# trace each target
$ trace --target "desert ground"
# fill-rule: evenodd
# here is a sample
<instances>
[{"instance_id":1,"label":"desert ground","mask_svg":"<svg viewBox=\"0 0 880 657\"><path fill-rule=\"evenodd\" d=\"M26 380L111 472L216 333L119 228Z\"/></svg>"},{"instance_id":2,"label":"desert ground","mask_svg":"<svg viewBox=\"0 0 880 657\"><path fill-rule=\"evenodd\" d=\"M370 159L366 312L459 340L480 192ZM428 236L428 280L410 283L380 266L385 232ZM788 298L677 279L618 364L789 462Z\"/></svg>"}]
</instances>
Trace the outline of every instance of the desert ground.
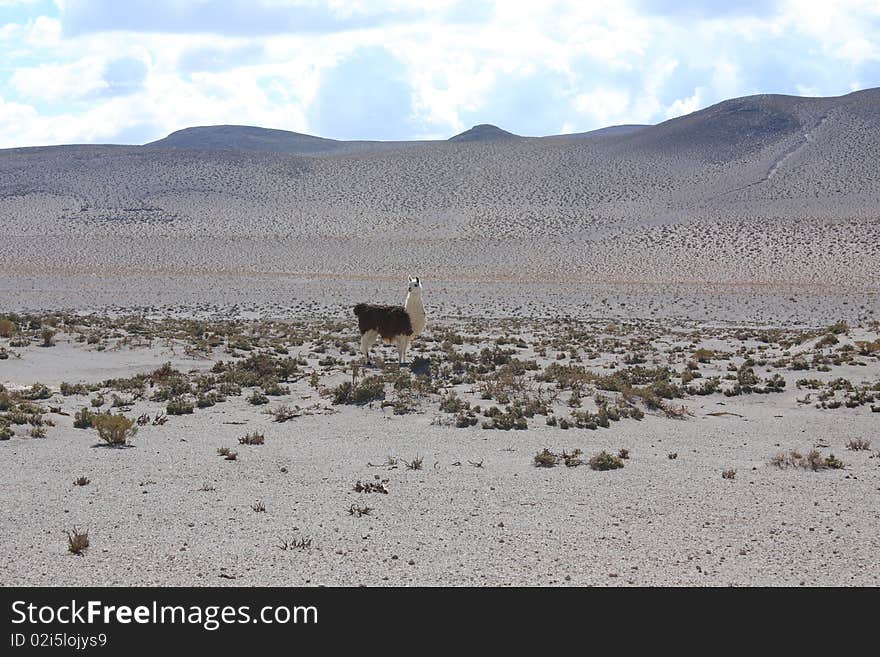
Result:
<instances>
[{"instance_id":1,"label":"desert ground","mask_svg":"<svg viewBox=\"0 0 880 657\"><path fill-rule=\"evenodd\" d=\"M191 127L144 146L82 145L0 150L0 486L5 502L0 524L11 557L0 564L0 585L877 585L880 578L880 266L880 89L833 98L755 96L731 100L654 126L620 126L578 135L524 138L484 124L444 142L349 142L243 126ZM429 324L401 369L390 347L375 348L381 366L363 370L354 303L402 304L408 274L422 279Z\"/></svg>"},{"instance_id":2,"label":"desert ground","mask_svg":"<svg viewBox=\"0 0 880 657\"><path fill-rule=\"evenodd\" d=\"M574 320L447 320L434 322L416 343L411 365L400 368L391 347L376 348L377 367L364 369L352 320L303 321L156 319L57 315L12 317L0 326L0 422L4 468L2 529L12 558L0 564L0 583L24 585L877 585L880 514L880 325L854 327L842 322L817 329L673 326L654 321L597 323ZM89 546L74 555L67 534L87 531ZM115 434L110 426L119 415L127 419Z\"/></svg>"}]
</instances>

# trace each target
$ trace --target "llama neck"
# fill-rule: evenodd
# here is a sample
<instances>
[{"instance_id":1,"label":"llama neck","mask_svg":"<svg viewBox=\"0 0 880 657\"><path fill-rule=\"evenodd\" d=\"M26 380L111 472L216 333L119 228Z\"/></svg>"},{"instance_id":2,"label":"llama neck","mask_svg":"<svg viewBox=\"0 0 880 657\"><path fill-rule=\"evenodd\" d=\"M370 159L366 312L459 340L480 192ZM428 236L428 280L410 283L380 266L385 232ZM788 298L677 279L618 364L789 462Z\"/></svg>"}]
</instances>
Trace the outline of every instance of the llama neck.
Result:
<instances>
[{"instance_id":1,"label":"llama neck","mask_svg":"<svg viewBox=\"0 0 880 657\"><path fill-rule=\"evenodd\" d=\"M413 330L413 337L417 336L424 330L426 323L426 315L423 303L419 293L414 294L411 292L407 294L404 307L410 318Z\"/></svg>"}]
</instances>

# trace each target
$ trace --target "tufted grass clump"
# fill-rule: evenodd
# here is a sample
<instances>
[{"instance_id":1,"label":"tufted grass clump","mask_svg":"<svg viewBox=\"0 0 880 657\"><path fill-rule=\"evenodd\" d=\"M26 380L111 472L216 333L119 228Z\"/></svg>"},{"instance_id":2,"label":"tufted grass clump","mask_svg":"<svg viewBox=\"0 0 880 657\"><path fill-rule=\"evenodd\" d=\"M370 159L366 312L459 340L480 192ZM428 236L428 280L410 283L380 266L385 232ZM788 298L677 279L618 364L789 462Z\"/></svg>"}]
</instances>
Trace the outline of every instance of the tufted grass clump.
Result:
<instances>
[{"instance_id":1,"label":"tufted grass clump","mask_svg":"<svg viewBox=\"0 0 880 657\"><path fill-rule=\"evenodd\" d=\"M265 441L265 435L254 430L254 432L246 434L246 435L238 439L239 444L246 445L263 445Z\"/></svg>"}]
</instances>

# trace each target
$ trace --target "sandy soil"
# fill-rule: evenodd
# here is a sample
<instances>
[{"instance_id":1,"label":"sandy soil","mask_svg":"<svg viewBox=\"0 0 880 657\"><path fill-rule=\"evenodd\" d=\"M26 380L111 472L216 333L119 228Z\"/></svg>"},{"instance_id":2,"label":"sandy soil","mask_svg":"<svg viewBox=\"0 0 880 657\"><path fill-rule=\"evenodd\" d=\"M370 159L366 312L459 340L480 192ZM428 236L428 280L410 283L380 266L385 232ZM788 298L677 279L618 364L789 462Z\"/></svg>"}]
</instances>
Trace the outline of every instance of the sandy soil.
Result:
<instances>
[{"instance_id":1,"label":"sandy soil","mask_svg":"<svg viewBox=\"0 0 880 657\"><path fill-rule=\"evenodd\" d=\"M403 388L389 347L382 351L389 364L368 373L385 377L381 398L363 405L334 403L333 391L350 378L356 343L353 322L272 323L253 321L207 323L87 320L56 322L54 347L40 347L39 323L0 343L10 357L0 361L0 380L14 399L39 381L50 388L42 417L53 422L43 438L29 437L30 425L12 425L14 437L0 443L4 466L2 531L13 558L0 563L0 583L31 585L320 585L517 585L877 585L880 581L878 522L880 515L880 414L880 369L878 327L848 328L822 343L828 332L685 327L677 329L650 323L618 325L471 321L434 323L418 342L417 360ZM162 415L168 402L150 401L164 385L155 370L168 361L189 383L209 375L216 362L244 362L256 352L297 361L283 394L258 407L247 401L255 387L189 415L172 415L164 425L145 424L125 449L102 446L95 429L73 429L71 416L97 395L122 397L124 416ZM584 384L578 409L571 407L571 389L557 381L540 381L555 363L605 376L638 368L670 367L676 386L685 370L702 375L686 384L692 391L717 376L721 391L706 395L687 392L652 409L639 397L629 402L594 377ZM623 468L599 472L588 465L537 467L533 457L546 447L555 452L582 450L584 460L599 452L630 451ZM572 419L575 412L597 413L595 394L604 395L614 409L643 408L643 419L623 418L599 429L548 427L547 416ZM482 429L489 407L505 409L539 399L550 404L521 430ZM747 357L760 380L778 374L787 382L783 391L726 396ZM813 450L842 459L843 469L781 468L770 463L774 455ZM441 405L453 389L462 402L482 406L473 426L455 427L458 414ZM91 544L81 558L68 553L65 529L87 528ZM141 393L104 380L149 373ZM59 394L61 382L97 384L87 394ZM263 411L288 405L298 416L281 423ZM264 445L239 445L238 438L255 431L265 434ZM383 483L388 492L355 492L356 482ZM511 359L537 367L508 378ZM239 453L234 462L217 455L221 446ZM874 442L865 450L847 449L855 439ZM838 403L860 394L863 403L851 408ZM91 480L85 487L72 484L81 475ZM281 548L304 538L310 546ZM848 390L831 384L842 379L851 383ZM421 469L406 466L421 456ZM353 507L370 508L359 518Z\"/></svg>"},{"instance_id":2,"label":"sandy soil","mask_svg":"<svg viewBox=\"0 0 880 657\"><path fill-rule=\"evenodd\" d=\"M11 558L0 564L0 584L529 584L878 585L880 363L877 320L880 316L880 89L820 100L763 95L728 101L684 117L628 133L456 142L327 144L297 135L272 152L228 150L241 131L187 133L189 148L74 146L0 151L0 386L0 490L5 500L0 526ZM402 303L407 273L422 277L429 324L414 353L424 359L401 374L394 365L359 376L354 303ZM73 428L74 413L107 411L144 421L128 448L102 447L96 428ZM620 470L596 471L586 462L601 452L630 451ZM67 529L88 529L91 545L81 558L67 552ZM539 468L533 459L546 448L573 463ZM265 433L264 445L238 445L253 431ZM357 492L357 481L383 485L389 492ZM284 407L293 415L282 423L262 411ZM161 416L170 408L199 404L192 414ZM217 455L223 447L239 452L236 461Z\"/></svg>"}]
</instances>

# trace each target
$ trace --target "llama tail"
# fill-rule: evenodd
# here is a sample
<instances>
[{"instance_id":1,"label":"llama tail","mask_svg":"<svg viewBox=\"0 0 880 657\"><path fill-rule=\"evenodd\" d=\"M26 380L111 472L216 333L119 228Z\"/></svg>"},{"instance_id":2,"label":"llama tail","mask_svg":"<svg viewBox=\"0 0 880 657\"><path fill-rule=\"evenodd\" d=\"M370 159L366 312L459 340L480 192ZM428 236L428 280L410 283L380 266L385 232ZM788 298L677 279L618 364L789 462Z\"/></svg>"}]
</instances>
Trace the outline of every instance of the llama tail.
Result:
<instances>
[{"instance_id":1,"label":"llama tail","mask_svg":"<svg viewBox=\"0 0 880 657\"><path fill-rule=\"evenodd\" d=\"M367 308L367 304L362 303L358 303L360 304L355 305L353 310L355 315L359 316L364 312L365 312Z\"/></svg>"}]
</instances>

